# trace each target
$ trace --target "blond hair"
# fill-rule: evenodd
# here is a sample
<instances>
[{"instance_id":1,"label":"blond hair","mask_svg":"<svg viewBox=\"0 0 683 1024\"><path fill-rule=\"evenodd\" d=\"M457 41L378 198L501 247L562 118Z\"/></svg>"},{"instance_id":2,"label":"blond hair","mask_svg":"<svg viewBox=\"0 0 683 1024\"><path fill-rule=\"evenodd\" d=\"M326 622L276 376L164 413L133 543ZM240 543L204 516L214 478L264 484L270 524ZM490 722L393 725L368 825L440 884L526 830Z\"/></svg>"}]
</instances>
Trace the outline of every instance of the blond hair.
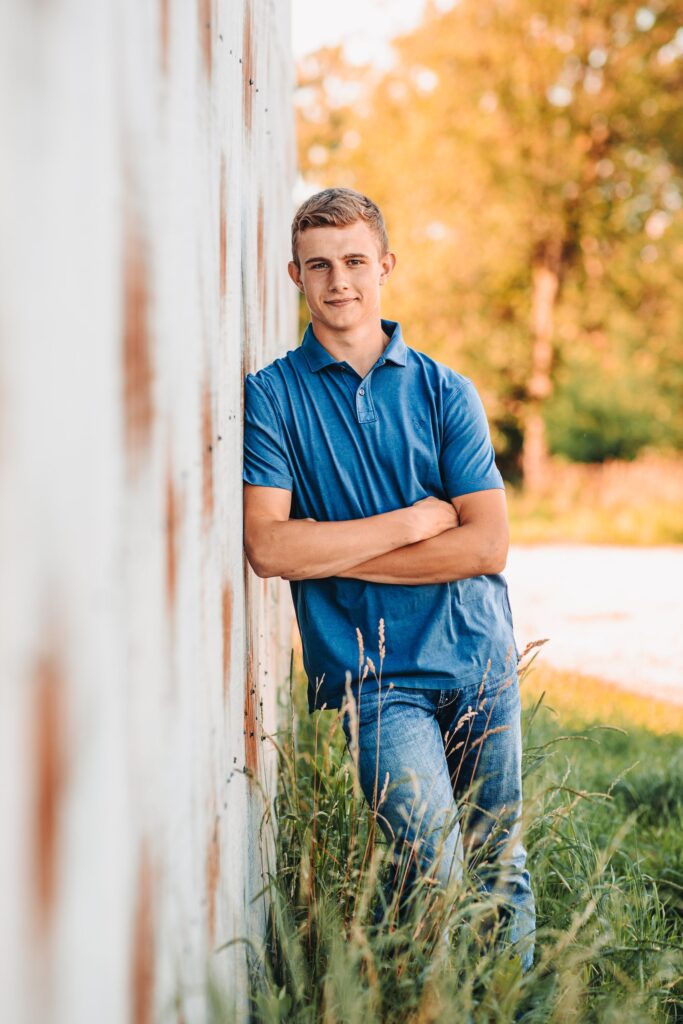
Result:
<instances>
[{"instance_id":1,"label":"blond hair","mask_svg":"<svg viewBox=\"0 0 683 1024\"><path fill-rule=\"evenodd\" d=\"M299 267L298 248L299 235L308 228L327 226L341 227L349 225L360 219L366 222L377 238L381 257L389 251L389 243L383 216L377 205L366 196L350 188L338 187L326 189L311 196L298 208L292 223L292 260Z\"/></svg>"}]
</instances>

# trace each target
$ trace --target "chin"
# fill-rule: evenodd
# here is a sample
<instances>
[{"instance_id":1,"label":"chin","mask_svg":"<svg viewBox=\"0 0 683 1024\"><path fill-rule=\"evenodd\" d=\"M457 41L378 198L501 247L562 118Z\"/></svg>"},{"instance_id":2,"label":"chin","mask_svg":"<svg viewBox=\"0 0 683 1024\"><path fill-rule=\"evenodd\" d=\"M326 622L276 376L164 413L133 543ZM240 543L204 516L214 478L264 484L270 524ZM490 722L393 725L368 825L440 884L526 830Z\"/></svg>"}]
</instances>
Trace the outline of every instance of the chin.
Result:
<instances>
[{"instance_id":1,"label":"chin","mask_svg":"<svg viewBox=\"0 0 683 1024\"><path fill-rule=\"evenodd\" d=\"M362 322L362 318L358 317L347 317L343 318L340 318L333 322L332 326L338 329L348 330L356 327Z\"/></svg>"},{"instance_id":2,"label":"chin","mask_svg":"<svg viewBox=\"0 0 683 1024\"><path fill-rule=\"evenodd\" d=\"M330 314L329 312L321 318L324 322L332 327L352 326L361 321L362 317L358 315L358 311L343 310L339 310Z\"/></svg>"}]
</instances>

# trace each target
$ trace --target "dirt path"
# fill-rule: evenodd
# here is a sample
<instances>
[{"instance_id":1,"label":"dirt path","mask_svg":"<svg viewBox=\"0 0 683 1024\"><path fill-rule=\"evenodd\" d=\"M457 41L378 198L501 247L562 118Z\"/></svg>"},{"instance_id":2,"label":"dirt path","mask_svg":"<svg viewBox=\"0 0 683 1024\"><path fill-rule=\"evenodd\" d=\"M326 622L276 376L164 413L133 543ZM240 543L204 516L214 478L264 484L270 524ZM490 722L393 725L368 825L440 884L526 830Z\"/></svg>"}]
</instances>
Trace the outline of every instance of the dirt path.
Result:
<instances>
[{"instance_id":1,"label":"dirt path","mask_svg":"<svg viewBox=\"0 0 683 1024\"><path fill-rule=\"evenodd\" d=\"M683 547L649 548L555 545L516 546L511 549L506 570L517 642L521 650L530 639L550 638L539 657L554 666L600 676L631 690L683 703Z\"/></svg>"}]
</instances>

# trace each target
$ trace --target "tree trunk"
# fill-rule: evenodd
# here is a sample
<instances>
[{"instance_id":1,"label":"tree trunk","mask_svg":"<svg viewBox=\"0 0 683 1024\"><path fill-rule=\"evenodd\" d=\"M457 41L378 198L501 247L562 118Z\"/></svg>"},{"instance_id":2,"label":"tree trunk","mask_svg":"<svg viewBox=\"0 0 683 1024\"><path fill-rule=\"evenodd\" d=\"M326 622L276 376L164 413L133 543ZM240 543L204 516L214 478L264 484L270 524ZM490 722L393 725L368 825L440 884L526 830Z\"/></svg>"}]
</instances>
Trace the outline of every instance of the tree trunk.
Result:
<instances>
[{"instance_id":1,"label":"tree trunk","mask_svg":"<svg viewBox=\"0 0 683 1024\"><path fill-rule=\"evenodd\" d=\"M522 470L525 489L532 493L541 493L546 485L548 458L548 451L543 413L543 404L552 391L552 372L553 352L552 343L554 306L558 291L561 244L547 244L534 262L532 274L532 335L533 339L531 369L527 390L527 405L522 456Z\"/></svg>"}]
</instances>

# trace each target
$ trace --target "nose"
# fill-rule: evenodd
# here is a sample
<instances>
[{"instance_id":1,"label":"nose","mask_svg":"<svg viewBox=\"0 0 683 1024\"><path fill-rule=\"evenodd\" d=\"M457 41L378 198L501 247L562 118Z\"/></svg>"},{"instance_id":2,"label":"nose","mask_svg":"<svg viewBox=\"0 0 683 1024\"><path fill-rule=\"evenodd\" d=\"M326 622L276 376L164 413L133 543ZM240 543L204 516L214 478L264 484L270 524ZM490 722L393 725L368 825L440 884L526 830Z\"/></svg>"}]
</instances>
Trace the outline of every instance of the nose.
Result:
<instances>
[{"instance_id":1,"label":"nose","mask_svg":"<svg viewBox=\"0 0 683 1024\"><path fill-rule=\"evenodd\" d=\"M346 268L343 264L339 265L335 265L333 264L330 271L329 286L331 291L342 291L348 289L348 284L345 277Z\"/></svg>"}]
</instances>

